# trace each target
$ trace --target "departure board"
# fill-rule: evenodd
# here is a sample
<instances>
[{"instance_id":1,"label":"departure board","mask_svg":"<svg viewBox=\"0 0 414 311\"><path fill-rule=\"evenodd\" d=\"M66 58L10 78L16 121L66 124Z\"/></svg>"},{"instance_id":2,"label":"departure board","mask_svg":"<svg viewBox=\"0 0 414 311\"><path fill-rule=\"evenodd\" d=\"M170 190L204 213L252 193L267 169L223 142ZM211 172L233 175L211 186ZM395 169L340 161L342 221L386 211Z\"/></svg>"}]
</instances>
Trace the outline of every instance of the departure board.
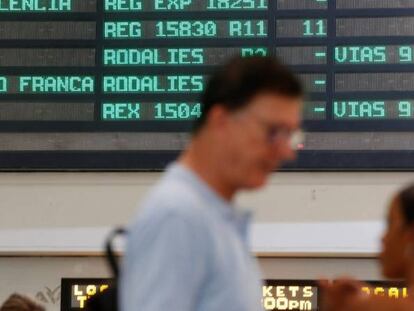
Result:
<instances>
[{"instance_id":1,"label":"departure board","mask_svg":"<svg viewBox=\"0 0 414 311\"><path fill-rule=\"evenodd\" d=\"M297 161L286 165L285 170L414 170L414 5L414 0L0 0L0 169L162 170L188 144L192 122L201 115L200 95L213 71L233 56L276 56L296 72L307 90L303 112L305 141L300 147Z\"/></svg>"}]
</instances>

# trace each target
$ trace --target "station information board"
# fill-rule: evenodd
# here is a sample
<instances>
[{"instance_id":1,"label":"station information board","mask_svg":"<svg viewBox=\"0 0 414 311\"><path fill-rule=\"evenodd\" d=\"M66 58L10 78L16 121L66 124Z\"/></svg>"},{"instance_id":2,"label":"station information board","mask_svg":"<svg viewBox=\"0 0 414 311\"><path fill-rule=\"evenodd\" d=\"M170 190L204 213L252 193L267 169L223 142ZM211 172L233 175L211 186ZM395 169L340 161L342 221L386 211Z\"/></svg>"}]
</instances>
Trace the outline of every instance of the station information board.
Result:
<instances>
[{"instance_id":1,"label":"station information board","mask_svg":"<svg viewBox=\"0 0 414 311\"><path fill-rule=\"evenodd\" d=\"M320 310L321 300L317 281L313 280L266 280L262 288L262 305L264 310L304 310L315 311ZM80 311L85 309L89 299L96 295L112 287L112 279L62 279L61 288L61 311ZM404 284L399 282L377 281L368 281L369 286L365 286L360 289L362 293L368 295L377 295L387 297L394 299L404 299L408 297L408 288Z\"/></svg>"},{"instance_id":2,"label":"station information board","mask_svg":"<svg viewBox=\"0 0 414 311\"><path fill-rule=\"evenodd\" d=\"M161 169L183 149L188 141L192 122L201 114L200 94L213 70L232 56L276 55L299 75L307 91L303 125L306 132L305 140L296 162L285 167L292 170L412 170L414 166L414 0L107 0L0 0L0 169Z\"/></svg>"}]
</instances>

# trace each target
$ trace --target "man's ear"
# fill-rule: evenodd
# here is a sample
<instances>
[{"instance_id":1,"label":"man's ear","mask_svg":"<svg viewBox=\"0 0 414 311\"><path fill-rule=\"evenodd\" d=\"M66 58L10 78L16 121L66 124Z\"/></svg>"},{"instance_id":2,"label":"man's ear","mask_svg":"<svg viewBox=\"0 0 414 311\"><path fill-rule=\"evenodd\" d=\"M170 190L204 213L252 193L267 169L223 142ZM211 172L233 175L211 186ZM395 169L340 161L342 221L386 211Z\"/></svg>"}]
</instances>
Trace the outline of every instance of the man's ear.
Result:
<instances>
[{"instance_id":1,"label":"man's ear","mask_svg":"<svg viewBox=\"0 0 414 311\"><path fill-rule=\"evenodd\" d=\"M407 227L405 237L407 244L412 244L414 248L414 225L407 225Z\"/></svg>"},{"instance_id":2,"label":"man's ear","mask_svg":"<svg viewBox=\"0 0 414 311\"><path fill-rule=\"evenodd\" d=\"M229 111L226 109L221 105L214 105L209 112L207 120L207 124L213 128L222 129L227 126L228 123L230 119L229 120L230 115Z\"/></svg>"},{"instance_id":3,"label":"man's ear","mask_svg":"<svg viewBox=\"0 0 414 311\"><path fill-rule=\"evenodd\" d=\"M402 240L404 245L404 253L405 257L411 260L414 260L414 226L410 225L408 225L406 229L404 231L401 237Z\"/></svg>"}]
</instances>

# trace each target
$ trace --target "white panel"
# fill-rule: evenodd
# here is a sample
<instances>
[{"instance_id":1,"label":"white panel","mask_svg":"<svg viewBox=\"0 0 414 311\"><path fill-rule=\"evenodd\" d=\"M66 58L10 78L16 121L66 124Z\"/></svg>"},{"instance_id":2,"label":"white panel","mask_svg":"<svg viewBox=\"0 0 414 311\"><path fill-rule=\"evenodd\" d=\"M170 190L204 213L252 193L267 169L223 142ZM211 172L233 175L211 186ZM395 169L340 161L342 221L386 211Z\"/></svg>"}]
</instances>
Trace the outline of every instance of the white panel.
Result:
<instances>
[{"instance_id":1,"label":"white panel","mask_svg":"<svg viewBox=\"0 0 414 311\"><path fill-rule=\"evenodd\" d=\"M315 223L311 224L299 223L288 223L254 224L251 229L251 251L262 256L343 256L356 256L360 257L375 256L379 249L379 242L382 230L381 223L373 222L338 222L334 223ZM0 230L0 255L50 255L54 256L69 255L94 255L102 253L104 241L111 228L87 228L65 229L30 229ZM117 251L123 251L123 243L118 243Z\"/></svg>"},{"instance_id":2,"label":"white panel","mask_svg":"<svg viewBox=\"0 0 414 311\"><path fill-rule=\"evenodd\" d=\"M2 205L0 209L0 229L30 228L83 227L95 227L120 225L129 222L140 201L159 178L161 174L155 173L1 173L0 178L0 194ZM247 192L238 197L240 204L252 208L255 213L255 219L257 223L280 222L302 222L306 223L317 222L344 221L378 221L383 219L386 205L392 194L405 183L414 180L414 174L410 173L280 173L272 176L267 186L259 191Z\"/></svg>"}]
</instances>

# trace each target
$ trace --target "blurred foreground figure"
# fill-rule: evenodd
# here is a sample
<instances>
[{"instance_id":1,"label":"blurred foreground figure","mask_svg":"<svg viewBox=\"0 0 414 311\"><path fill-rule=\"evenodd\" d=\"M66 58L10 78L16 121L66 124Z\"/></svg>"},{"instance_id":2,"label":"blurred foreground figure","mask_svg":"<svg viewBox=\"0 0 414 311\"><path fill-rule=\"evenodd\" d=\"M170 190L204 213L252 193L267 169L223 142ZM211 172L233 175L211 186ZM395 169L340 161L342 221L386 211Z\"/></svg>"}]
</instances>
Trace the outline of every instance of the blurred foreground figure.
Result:
<instances>
[{"instance_id":1,"label":"blurred foreground figure","mask_svg":"<svg viewBox=\"0 0 414 311\"><path fill-rule=\"evenodd\" d=\"M44 307L36 303L27 297L17 294L12 294L4 303L0 308L0 311L45 311Z\"/></svg>"},{"instance_id":2,"label":"blurred foreground figure","mask_svg":"<svg viewBox=\"0 0 414 311\"><path fill-rule=\"evenodd\" d=\"M393 311L414 310L414 294L412 291L414 288L414 185L405 189L396 195L390 204L388 216L388 228L382 240L382 247L381 260L382 272L385 277L395 279L403 279L409 289L408 298L404 299L399 299L375 296L367 296L361 292L361 287L370 286L351 279L343 279L337 280L333 283L322 282L323 294L323 311Z\"/></svg>"},{"instance_id":3,"label":"blurred foreground figure","mask_svg":"<svg viewBox=\"0 0 414 311\"><path fill-rule=\"evenodd\" d=\"M176 163L172 164L144 202L137 218L130 227L119 292L121 311L216 311L220 310L255 311L261 309L261 278L255 259L251 256L247 242L247 232L250 216L233 205L234 197L239 190L257 188L264 185L269 174L280 166L283 161L293 159L295 155L294 147L298 144L302 95L301 85L291 72L272 58L236 58L212 76L202 97L202 116L196 123L191 141Z\"/></svg>"}]
</instances>

